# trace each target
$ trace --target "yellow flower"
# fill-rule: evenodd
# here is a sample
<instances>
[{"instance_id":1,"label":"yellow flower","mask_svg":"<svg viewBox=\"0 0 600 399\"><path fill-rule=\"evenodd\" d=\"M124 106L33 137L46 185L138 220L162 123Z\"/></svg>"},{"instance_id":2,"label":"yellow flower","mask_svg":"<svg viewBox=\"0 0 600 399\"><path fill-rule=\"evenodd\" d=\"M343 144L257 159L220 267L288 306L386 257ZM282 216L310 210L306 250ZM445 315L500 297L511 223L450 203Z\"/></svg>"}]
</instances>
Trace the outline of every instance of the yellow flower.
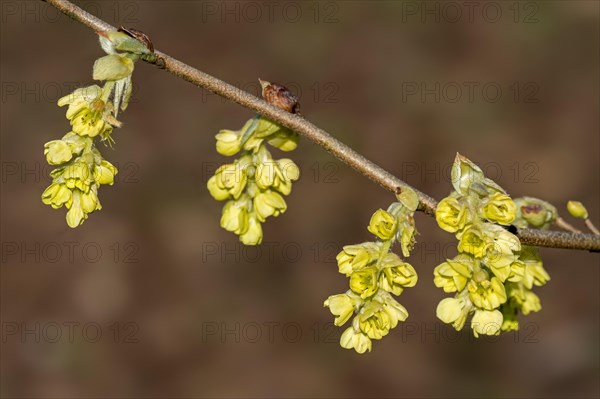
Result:
<instances>
[{"instance_id":1,"label":"yellow flower","mask_svg":"<svg viewBox=\"0 0 600 399\"><path fill-rule=\"evenodd\" d=\"M511 266L518 258L518 253L521 249L521 244L517 237L500 226L485 223L484 231L490 242L484 258L483 263L490 268L495 275L503 282L508 278L511 272Z\"/></svg>"},{"instance_id":2,"label":"yellow flower","mask_svg":"<svg viewBox=\"0 0 600 399\"><path fill-rule=\"evenodd\" d=\"M243 244L248 245L259 245L262 241L263 236L261 223L254 217L248 217L248 228L246 232L240 235L240 240Z\"/></svg>"},{"instance_id":3,"label":"yellow flower","mask_svg":"<svg viewBox=\"0 0 600 399\"><path fill-rule=\"evenodd\" d=\"M363 299L371 296L378 290L377 277L378 271L376 267L372 266L358 270L352 273L350 277L350 287L356 294L360 295Z\"/></svg>"},{"instance_id":4,"label":"yellow flower","mask_svg":"<svg viewBox=\"0 0 600 399\"><path fill-rule=\"evenodd\" d=\"M357 353L361 354L367 351L371 352L372 346L372 342L366 335L361 332L356 330L353 326L347 328L341 336L340 340L340 344L343 348L350 349L354 349Z\"/></svg>"},{"instance_id":5,"label":"yellow flower","mask_svg":"<svg viewBox=\"0 0 600 399\"><path fill-rule=\"evenodd\" d=\"M541 305L539 297L531 291L526 291L524 295L524 300L521 305L521 310L524 315L528 315L531 312L536 312L541 310Z\"/></svg>"},{"instance_id":6,"label":"yellow flower","mask_svg":"<svg viewBox=\"0 0 600 399\"><path fill-rule=\"evenodd\" d=\"M324 306L329 308L332 314L336 317L334 323L336 326L340 326L346 323L353 314L355 310L358 303L356 296L352 297L348 294L339 294L337 295L329 296L327 300L324 302Z\"/></svg>"},{"instance_id":7,"label":"yellow flower","mask_svg":"<svg viewBox=\"0 0 600 399\"><path fill-rule=\"evenodd\" d=\"M285 212L287 205L284 199L279 193L269 190L257 194L254 198L254 209L259 221L264 222L267 217L274 216L276 217Z\"/></svg>"},{"instance_id":8,"label":"yellow flower","mask_svg":"<svg viewBox=\"0 0 600 399\"><path fill-rule=\"evenodd\" d=\"M112 133L112 126L103 119L103 110L97 110L86 108L76 115L74 117L71 121L73 131L78 134L85 136L94 137L100 134L106 135Z\"/></svg>"},{"instance_id":9,"label":"yellow flower","mask_svg":"<svg viewBox=\"0 0 600 399\"><path fill-rule=\"evenodd\" d=\"M459 291L462 291L466 285L473 269L473 263L471 257L464 255L460 255L451 260L449 260L437 266L434 270L434 283L438 288L442 288L447 293Z\"/></svg>"},{"instance_id":10,"label":"yellow flower","mask_svg":"<svg viewBox=\"0 0 600 399\"><path fill-rule=\"evenodd\" d=\"M215 175L209 179L207 183L207 187L211 196L218 201L229 199L230 195L229 191L225 188L221 188L221 184L217 184L217 179L220 178Z\"/></svg>"},{"instance_id":11,"label":"yellow flower","mask_svg":"<svg viewBox=\"0 0 600 399\"><path fill-rule=\"evenodd\" d=\"M246 233L249 227L248 218L247 200L241 199L237 201L228 201L223 208L222 215L220 223L221 227L228 231L234 232L235 234L240 235Z\"/></svg>"},{"instance_id":12,"label":"yellow flower","mask_svg":"<svg viewBox=\"0 0 600 399\"><path fill-rule=\"evenodd\" d=\"M400 233L398 239L400 243L403 256L408 257L410 256L410 252L413 248L416 242L415 238L416 230L414 225L414 221L413 217L409 215L406 220L399 224L398 229Z\"/></svg>"},{"instance_id":13,"label":"yellow flower","mask_svg":"<svg viewBox=\"0 0 600 399\"><path fill-rule=\"evenodd\" d=\"M409 314L405 307L396 301L389 293L385 292L380 292L376 298L383 303L383 307L384 311L388 314L391 320L392 324L391 328L395 328L399 321L404 321L408 318Z\"/></svg>"},{"instance_id":14,"label":"yellow flower","mask_svg":"<svg viewBox=\"0 0 600 399\"><path fill-rule=\"evenodd\" d=\"M469 298L474 305L479 308L488 310L492 310L497 308L507 300L507 294L503 283L496 277L489 279L487 273L482 270L475 272L472 279L467 286L469 293Z\"/></svg>"},{"instance_id":15,"label":"yellow flower","mask_svg":"<svg viewBox=\"0 0 600 399\"><path fill-rule=\"evenodd\" d=\"M247 131L243 133L243 149L254 152L258 151L263 144L264 139L273 146L283 151L293 151L297 146L299 137L298 134L280 126L273 122L263 117L258 117L250 120L251 125L248 127ZM242 130L246 130L246 126L242 129Z\"/></svg>"},{"instance_id":16,"label":"yellow flower","mask_svg":"<svg viewBox=\"0 0 600 399\"><path fill-rule=\"evenodd\" d=\"M222 130L215 136L216 140L216 148L217 152L225 156L229 156L234 155L240 151L242 146L242 138L240 132L245 131L246 126L240 131ZM246 125L252 122L248 121Z\"/></svg>"},{"instance_id":17,"label":"yellow flower","mask_svg":"<svg viewBox=\"0 0 600 399\"><path fill-rule=\"evenodd\" d=\"M477 258L481 258L485 255L490 243L488 238L481 230L481 229L475 226L468 227L462 232L458 246L459 252L471 254Z\"/></svg>"},{"instance_id":18,"label":"yellow flower","mask_svg":"<svg viewBox=\"0 0 600 399\"><path fill-rule=\"evenodd\" d=\"M257 162L255 174L254 178L257 185L261 190L267 189L274 185L276 181L279 182L282 173L278 166L277 162L269 157L268 159L259 159L259 162Z\"/></svg>"},{"instance_id":19,"label":"yellow flower","mask_svg":"<svg viewBox=\"0 0 600 399\"><path fill-rule=\"evenodd\" d=\"M56 165L61 164L67 162L71 159L73 155L71 151L70 146L65 141L61 140L54 140L45 144L45 148L44 153L46 157L47 161L50 165Z\"/></svg>"},{"instance_id":20,"label":"yellow flower","mask_svg":"<svg viewBox=\"0 0 600 399\"><path fill-rule=\"evenodd\" d=\"M525 265L525 270L521 281L526 288L531 289L533 285L540 286L544 285L548 281L550 280L550 276L544 268L539 253L535 247L525 246L520 255L520 259Z\"/></svg>"},{"instance_id":21,"label":"yellow flower","mask_svg":"<svg viewBox=\"0 0 600 399\"><path fill-rule=\"evenodd\" d=\"M244 158L237 160L232 164L225 164L218 168L214 175L207 184L208 189L215 199L220 200L226 199L230 197L234 199L238 199L244 190L248 181L247 174L247 167L249 166L250 158L245 156ZM224 196L226 192L228 196Z\"/></svg>"},{"instance_id":22,"label":"yellow flower","mask_svg":"<svg viewBox=\"0 0 600 399\"><path fill-rule=\"evenodd\" d=\"M453 233L464 228L468 218L467 210L465 206L460 204L456 198L450 197L446 197L440 201L436 209L436 219L440 227L446 231Z\"/></svg>"},{"instance_id":23,"label":"yellow flower","mask_svg":"<svg viewBox=\"0 0 600 399\"><path fill-rule=\"evenodd\" d=\"M395 235L397 227L397 220L394 216L387 212L382 209L378 209L372 216L368 228L368 230L375 235L385 241L389 240Z\"/></svg>"},{"instance_id":24,"label":"yellow flower","mask_svg":"<svg viewBox=\"0 0 600 399\"><path fill-rule=\"evenodd\" d=\"M270 154L268 159L261 158L258 163L255 174L255 179L257 186L261 189L273 188L284 195L289 195L292 187L291 183L299 178L299 174L300 172L298 167L291 159L281 159L276 161L271 159Z\"/></svg>"},{"instance_id":25,"label":"yellow flower","mask_svg":"<svg viewBox=\"0 0 600 399\"><path fill-rule=\"evenodd\" d=\"M445 298L439 302L436 311L436 316L445 323L452 324L457 331L462 329L469 313L469 309L463 298Z\"/></svg>"},{"instance_id":26,"label":"yellow flower","mask_svg":"<svg viewBox=\"0 0 600 399\"><path fill-rule=\"evenodd\" d=\"M380 339L389 333L390 329L395 328L399 321L403 321L408 317L408 313L405 308L394 300L390 299L395 303L388 302L384 303L375 300L367 302L362 308L358 316L359 328L364 333L371 339Z\"/></svg>"},{"instance_id":27,"label":"yellow flower","mask_svg":"<svg viewBox=\"0 0 600 399\"><path fill-rule=\"evenodd\" d=\"M405 287L412 287L416 285L418 278L415 269L409 264L402 261L395 253L388 253L382 261L380 266L382 270L379 280L379 284L381 288L396 295L400 295Z\"/></svg>"},{"instance_id":28,"label":"yellow flower","mask_svg":"<svg viewBox=\"0 0 600 399\"><path fill-rule=\"evenodd\" d=\"M81 191L76 189L72 191L72 201L66 205L69 209L66 215L66 220L69 227L73 228L77 227L83 223L87 219L87 215L81 205Z\"/></svg>"},{"instance_id":29,"label":"yellow flower","mask_svg":"<svg viewBox=\"0 0 600 399\"><path fill-rule=\"evenodd\" d=\"M94 178L98 184L105 184L112 185L114 182L114 178L118 171L116 167L106 160L102 160L100 164L96 164L94 168Z\"/></svg>"},{"instance_id":30,"label":"yellow flower","mask_svg":"<svg viewBox=\"0 0 600 399\"><path fill-rule=\"evenodd\" d=\"M285 131L289 131L288 129L280 127L279 125L272 121L263 117L259 117L257 121L256 130L255 128L254 134L259 138L263 139L272 135L282 130Z\"/></svg>"},{"instance_id":31,"label":"yellow flower","mask_svg":"<svg viewBox=\"0 0 600 399\"><path fill-rule=\"evenodd\" d=\"M286 130L282 130L274 134L267 139L267 142L271 145L281 150L286 152L294 150L298 144L299 138L298 134L285 129Z\"/></svg>"},{"instance_id":32,"label":"yellow flower","mask_svg":"<svg viewBox=\"0 0 600 399\"><path fill-rule=\"evenodd\" d=\"M95 85L89 87L78 89L72 93L58 100L58 106L70 105L65 115L70 121L73 132L79 135L93 137L100 135L105 138L111 134L114 125L118 127L122 124L111 114L112 105L106 103L102 99L103 89Z\"/></svg>"},{"instance_id":33,"label":"yellow flower","mask_svg":"<svg viewBox=\"0 0 600 399\"><path fill-rule=\"evenodd\" d=\"M81 155L82 151L89 149L93 147L93 140L88 137L83 137L74 132L70 132L63 136L62 141L68 144L70 151L73 156L77 156ZM100 156L99 152L96 150Z\"/></svg>"},{"instance_id":34,"label":"yellow flower","mask_svg":"<svg viewBox=\"0 0 600 399\"><path fill-rule=\"evenodd\" d=\"M348 276L353 272L361 269L375 261L379 257L381 249L381 243L366 242L361 244L344 246L342 251L336 256L336 259L338 264L339 272Z\"/></svg>"},{"instance_id":35,"label":"yellow flower","mask_svg":"<svg viewBox=\"0 0 600 399\"><path fill-rule=\"evenodd\" d=\"M510 197L502 193L497 192L491 195L487 200L482 210L484 217L489 220L504 225L509 225L516 218L516 205Z\"/></svg>"},{"instance_id":36,"label":"yellow flower","mask_svg":"<svg viewBox=\"0 0 600 399\"><path fill-rule=\"evenodd\" d=\"M474 315L471 321L471 327L476 338L479 334L490 335L498 335L501 327L503 323L503 316L501 312L497 310L490 311L488 310L476 310Z\"/></svg>"},{"instance_id":37,"label":"yellow flower","mask_svg":"<svg viewBox=\"0 0 600 399\"><path fill-rule=\"evenodd\" d=\"M47 205L51 205L55 209L62 207L66 203L71 200L71 190L64 184L54 182L42 193L42 199L43 203Z\"/></svg>"},{"instance_id":38,"label":"yellow flower","mask_svg":"<svg viewBox=\"0 0 600 399\"><path fill-rule=\"evenodd\" d=\"M69 105L66 115L70 122L75 133L84 136L94 137L100 134L110 134L112 131L112 126L105 118L110 112L110 107L101 99L102 91L97 85L76 90L71 94L58 100L58 106ZM114 120L117 126L119 122L111 116L111 120Z\"/></svg>"},{"instance_id":39,"label":"yellow flower","mask_svg":"<svg viewBox=\"0 0 600 399\"><path fill-rule=\"evenodd\" d=\"M278 170L282 172L280 177L274 181L273 187L283 194L285 195L289 195L291 191L291 183L299 179L300 175L300 168L290 159L285 158L275 161L277 162Z\"/></svg>"},{"instance_id":40,"label":"yellow flower","mask_svg":"<svg viewBox=\"0 0 600 399\"><path fill-rule=\"evenodd\" d=\"M526 272L526 266L524 262L518 259L510 265L510 273L507 279L505 280L512 282L519 282L523 279Z\"/></svg>"},{"instance_id":41,"label":"yellow flower","mask_svg":"<svg viewBox=\"0 0 600 399\"><path fill-rule=\"evenodd\" d=\"M80 206L84 213L88 214L93 212L102 208L97 195L97 186L93 185L87 193L80 193Z\"/></svg>"},{"instance_id":42,"label":"yellow flower","mask_svg":"<svg viewBox=\"0 0 600 399\"><path fill-rule=\"evenodd\" d=\"M68 165L62 169L62 176L68 188L72 189L77 188L83 192L88 192L90 188L94 181L93 176L88 163L82 160L78 162Z\"/></svg>"},{"instance_id":43,"label":"yellow flower","mask_svg":"<svg viewBox=\"0 0 600 399\"><path fill-rule=\"evenodd\" d=\"M67 119L71 120L84 109L89 108L92 103L101 97L103 89L96 85L93 85L88 87L78 89L71 93L63 97L58 100L58 106L69 105L66 115Z\"/></svg>"}]
</instances>

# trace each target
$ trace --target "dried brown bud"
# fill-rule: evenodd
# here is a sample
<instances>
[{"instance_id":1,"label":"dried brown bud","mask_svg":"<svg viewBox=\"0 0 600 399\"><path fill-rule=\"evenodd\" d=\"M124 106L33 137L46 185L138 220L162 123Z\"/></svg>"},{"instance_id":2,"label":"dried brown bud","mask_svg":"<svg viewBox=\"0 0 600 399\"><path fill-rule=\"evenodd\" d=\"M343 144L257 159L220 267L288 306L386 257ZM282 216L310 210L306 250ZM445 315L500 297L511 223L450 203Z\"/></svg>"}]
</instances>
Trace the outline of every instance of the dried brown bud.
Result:
<instances>
[{"instance_id":1,"label":"dried brown bud","mask_svg":"<svg viewBox=\"0 0 600 399\"><path fill-rule=\"evenodd\" d=\"M139 30L132 28L126 28L122 26L119 29L119 31L124 33L137 40L145 44L148 49L152 52L154 52L154 47L152 42L146 34Z\"/></svg>"},{"instance_id":2,"label":"dried brown bud","mask_svg":"<svg viewBox=\"0 0 600 399\"><path fill-rule=\"evenodd\" d=\"M297 98L289 89L282 85L275 83L273 83L259 79L262 89L262 96L268 103L288 112L296 114L300 114L300 106Z\"/></svg>"}]
</instances>

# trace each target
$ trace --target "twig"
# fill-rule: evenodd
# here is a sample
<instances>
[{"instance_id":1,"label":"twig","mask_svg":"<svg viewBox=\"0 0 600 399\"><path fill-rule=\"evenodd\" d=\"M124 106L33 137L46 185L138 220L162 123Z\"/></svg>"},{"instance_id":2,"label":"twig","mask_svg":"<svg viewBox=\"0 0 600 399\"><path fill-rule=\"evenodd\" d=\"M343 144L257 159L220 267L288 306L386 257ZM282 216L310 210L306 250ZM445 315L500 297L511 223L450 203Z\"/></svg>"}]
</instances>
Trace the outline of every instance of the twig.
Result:
<instances>
[{"instance_id":1,"label":"twig","mask_svg":"<svg viewBox=\"0 0 600 399\"><path fill-rule=\"evenodd\" d=\"M389 191L396 193L405 188L410 188L416 192L420 201L420 210L429 215L434 215L437 204L436 200L414 188L361 155L323 130L302 117L287 112L273 106L255 96L190 66L159 51L154 51L162 59L161 68L181 78L250 109L280 124L297 132L322 147L340 160ZM578 234L549 231L542 231L523 229L517 229L517 235L523 244L558 248L600 251L600 237L589 234ZM87 12L66 0L44 0L73 19L96 31L116 30L113 26Z\"/></svg>"},{"instance_id":2,"label":"twig","mask_svg":"<svg viewBox=\"0 0 600 399\"><path fill-rule=\"evenodd\" d=\"M593 232L594 234L599 235L600 235L600 232L596 226L592 223L590 219L585 219L585 223L589 230Z\"/></svg>"},{"instance_id":3,"label":"twig","mask_svg":"<svg viewBox=\"0 0 600 399\"><path fill-rule=\"evenodd\" d=\"M582 232L567 222L561 217L559 216L554 223L555 225L564 230L567 231L574 233L582 233Z\"/></svg>"}]
</instances>

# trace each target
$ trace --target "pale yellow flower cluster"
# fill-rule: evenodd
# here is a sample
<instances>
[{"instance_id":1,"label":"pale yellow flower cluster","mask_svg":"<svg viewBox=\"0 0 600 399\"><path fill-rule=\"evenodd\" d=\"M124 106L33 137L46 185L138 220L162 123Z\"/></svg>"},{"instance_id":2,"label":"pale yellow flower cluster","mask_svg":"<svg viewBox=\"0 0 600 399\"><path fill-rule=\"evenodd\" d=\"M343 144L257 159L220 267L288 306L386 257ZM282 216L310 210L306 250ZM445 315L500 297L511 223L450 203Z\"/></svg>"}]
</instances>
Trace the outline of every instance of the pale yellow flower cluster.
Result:
<instances>
[{"instance_id":1,"label":"pale yellow flower cluster","mask_svg":"<svg viewBox=\"0 0 600 399\"><path fill-rule=\"evenodd\" d=\"M399 242L404 255L408 256L414 244L415 231L413 214L419 204L414 192L406 190L399 198L400 202L393 203L387 210L379 209L374 213L367 229L377 237L377 241L345 246L337 256L338 271L349 278L349 289L346 293L330 296L324 303L335 317L334 324L341 327L354 315L351 325L343 332L340 341L342 347L361 353L372 350L372 340L378 340L385 336L402 321L408 317L408 312L391 294L400 295L405 288L414 286L418 279L415 269L390 250L394 242Z\"/></svg>"},{"instance_id":2,"label":"pale yellow flower cluster","mask_svg":"<svg viewBox=\"0 0 600 399\"><path fill-rule=\"evenodd\" d=\"M290 194L293 182L299 178L299 167L290 159L273 159L265 144L269 144L284 151L290 151L296 148L298 139L296 134L260 116L256 116L245 124L243 128L237 131L223 130L216 135L216 149L220 154L228 156L240 154L239 158L235 159L233 163L222 165L208 181L207 187L212 196L219 201L227 201L223 208L221 222L222 228L237 234L244 245L259 245L263 237L262 224L269 216L278 216L286 211L287 207L284 197Z\"/></svg>"},{"instance_id":3,"label":"pale yellow flower cluster","mask_svg":"<svg viewBox=\"0 0 600 399\"><path fill-rule=\"evenodd\" d=\"M500 332L518 328L517 313L527 314L541 309L539 298L531 291L532 285L544 285L550 278L543 268L539 255L533 248L523 247L517 237L502 226L512 224L517 216L517 206L501 187L484 176L480 168L464 157L458 155L452 169L454 191L439 203L436 212L436 220L441 228L454 234L459 241L457 247L459 255L437 266L434 271L434 284L448 293L456 293L454 297L443 299L437 307L437 317L460 331L472 313L471 327L475 336L480 334L495 335Z\"/></svg>"},{"instance_id":4,"label":"pale yellow flower cluster","mask_svg":"<svg viewBox=\"0 0 600 399\"><path fill-rule=\"evenodd\" d=\"M140 57L136 52L145 53L143 44L121 32L101 32L100 37L101 46L109 55L102 57L95 62L93 70L93 79L106 81L103 87L95 85L78 89L57 101L59 106L69 105L65 116L70 121L71 129L62 139L46 142L44 153L49 164L58 166L51 172L52 184L42 193L42 201L56 209L65 206L68 210L66 217L67 224L73 228L79 226L87 219L89 214L101 208L98 196L99 186L105 184L112 185L118 169L103 158L93 142L96 136L112 145L111 133L114 127L120 127L121 123L115 118L119 109L125 110L131 94L131 78L134 60Z\"/></svg>"}]
</instances>

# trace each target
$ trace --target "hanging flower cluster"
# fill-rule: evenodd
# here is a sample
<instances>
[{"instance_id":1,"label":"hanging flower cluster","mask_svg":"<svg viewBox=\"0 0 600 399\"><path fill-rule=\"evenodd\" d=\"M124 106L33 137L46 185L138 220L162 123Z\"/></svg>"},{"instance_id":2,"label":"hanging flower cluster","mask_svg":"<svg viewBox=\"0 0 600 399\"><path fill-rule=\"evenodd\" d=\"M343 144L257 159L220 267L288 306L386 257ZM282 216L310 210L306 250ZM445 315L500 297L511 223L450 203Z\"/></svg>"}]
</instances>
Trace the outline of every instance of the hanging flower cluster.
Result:
<instances>
[{"instance_id":1,"label":"hanging flower cluster","mask_svg":"<svg viewBox=\"0 0 600 399\"><path fill-rule=\"evenodd\" d=\"M331 296L323 303L335 317L334 324L341 327L354 315L351 324L342 334L340 341L342 347L352 349L361 354L367 351L371 351L373 339L380 339L388 334L399 322L407 319L408 312L392 295L400 295L405 288L415 286L418 278L414 268L391 250L394 243L399 242L403 256L408 257L414 245L416 232L413 215L419 204L418 196L411 189L405 189L398 197L399 201L391 204L387 210L379 209L373 215L367 229L377 237L378 241L345 246L337 256L339 272L349 278L350 289L345 293Z\"/></svg>"},{"instance_id":2,"label":"hanging flower cluster","mask_svg":"<svg viewBox=\"0 0 600 399\"><path fill-rule=\"evenodd\" d=\"M226 230L237 234L241 242L247 245L259 245L263 239L262 224L269 216L278 216L286 211L287 205L284 197L290 194L293 182L299 178L299 169L293 161L287 158L275 160L267 148L266 143L283 151L293 151L297 146L299 135L258 115L248 121L239 131L221 130L216 136L216 150L224 156L240 155L233 163L222 165L208 181L207 186L211 195L218 201L226 200L223 210L220 224Z\"/></svg>"},{"instance_id":3,"label":"hanging flower cluster","mask_svg":"<svg viewBox=\"0 0 600 399\"><path fill-rule=\"evenodd\" d=\"M82 224L93 211L102 209L98 197L98 190L101 185L112 185L118 169L103 158L95 143L97 136L102 141L111 145L114 141L111 136L113 128L122 126L116 118L119 110L124 111L127 107L132 91L131 77L134 67L134 61L142 57L147 57L151 52L146 45L125 33L120 31L112 31L99 33L101 47L109 54L96 60L93 69L93 79L105 82L103 87L94 85L76 90L72 93L58 100L58 106L68 105L66 116L71 126L71 131L58 140L54 140L46 143L44 153L49 164L58 166L51 172L52 184L42 193L42 201L56 209L65 206L68 210L66 217L67 224L73 228Z\"/></svg>"},{"instance_id":4,"label":"hanging flower cluster","mask_svg":"<svg viewBox=\"0 0 600 399\"><path fill-rule=\"evenodd\" d=\"M436 220L441 228L456 235L459 255L437 266L434 271L434 284L448 293L456 293L454 297L443 299L437 306L437 317L446 323L452 324L456 330L461 330L472 313L471 327L476 338L479 334L492 335L518 328L517 313L526 314L541 309L539 298L531 291L532 287L545 284L550 278L543 267L539 254L535 248L522 246L517 237L502 226L507 226L514 222L523 227L529 223L540 228L553 220L552 206L539 206L530 199L512 200L499 185L484 176L480 168L458 153L452 169L453 192L439 203L436 212ZM533 219L536 224L527 222Z\"/></svg>"}]
</instances>

